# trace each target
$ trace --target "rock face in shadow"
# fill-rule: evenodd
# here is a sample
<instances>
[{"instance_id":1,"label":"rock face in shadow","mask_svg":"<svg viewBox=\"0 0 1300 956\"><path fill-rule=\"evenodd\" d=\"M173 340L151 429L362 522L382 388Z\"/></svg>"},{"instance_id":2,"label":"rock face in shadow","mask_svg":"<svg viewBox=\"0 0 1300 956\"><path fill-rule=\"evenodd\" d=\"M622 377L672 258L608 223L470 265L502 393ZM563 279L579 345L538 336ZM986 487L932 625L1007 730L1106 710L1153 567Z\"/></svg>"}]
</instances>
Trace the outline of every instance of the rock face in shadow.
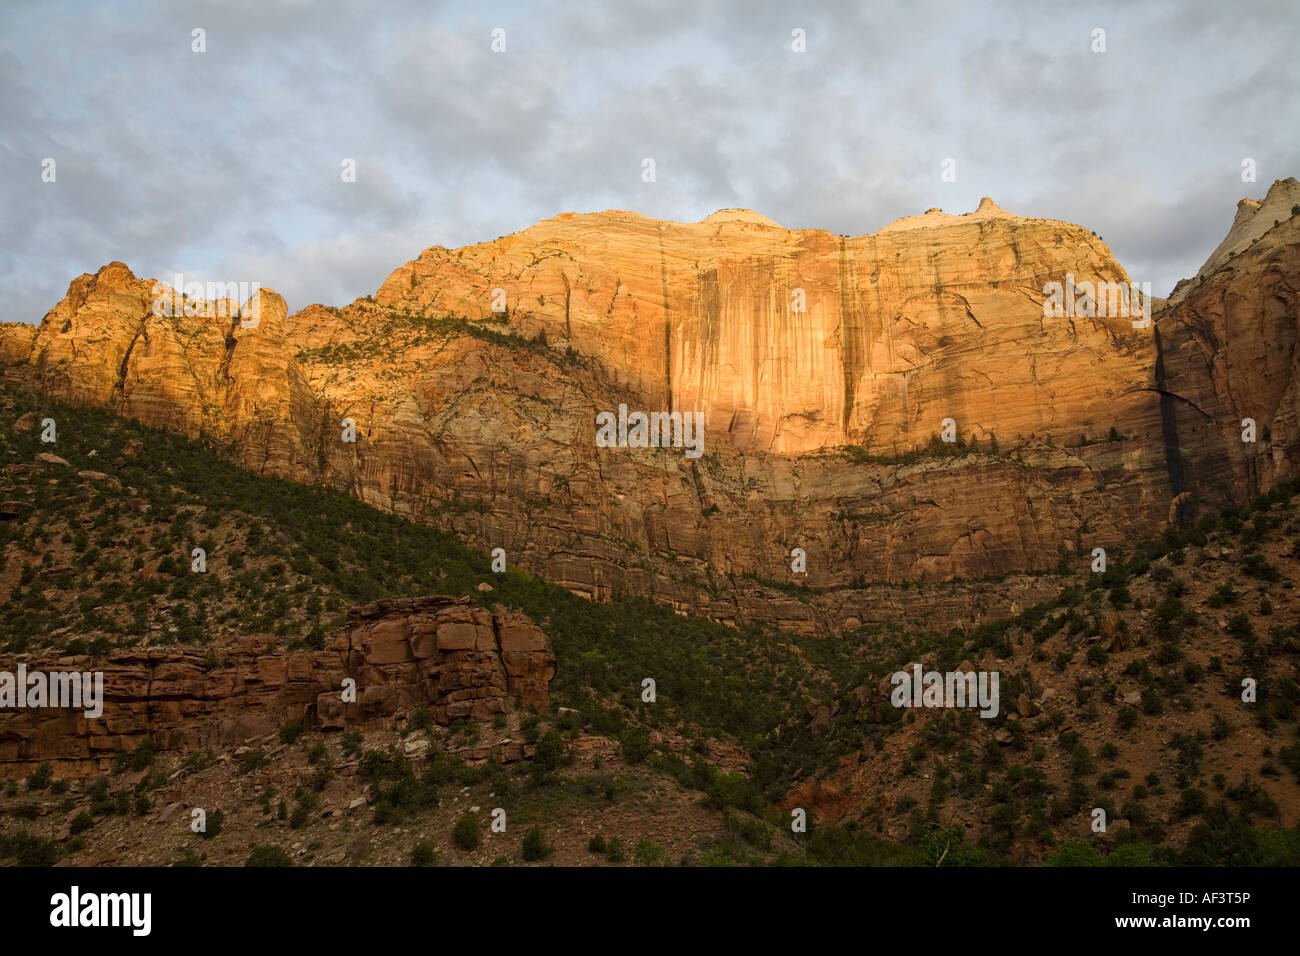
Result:
<instances>
[{"instance_id":1,"label":"rock face in shadow","mask_svg":"<svg viewBox=\"0 0 1300 956\"><path fill-rule=\"evenodd\" d=\"M330 648L345 660L347 674L356 680L358 691L356 706L342 704L339 693L323 693L316 703L323 727L338 728L354 719L371 720L429 705L437 722L445 724L458 719L489 720L518 706L543 710L549 705L548 685L556 672L556 663L546 634L520 612L494 613L462 599L432 597L388 600L351 611L352 624L337 635Z\"/></svg>"},{"instance_id":2,"label":"rock face in shadow","mask_svg":"<svg viewBox=\"0 0 1300 956\"><path fill-rule=\"evenodd\" d=\"M156 750L190 751L227 749L276 732L285 722L302 719L307 727L330 730L353 726L399 727L416 707L426 707L440 724L459 718L480 721L521 708L546 709L556 664L547 635L520 612L495 613L452 597L432 597L381 602L352 611L352 625L337 632L328 650L266 650L271 637L243 637L199 652L174 647L119 650L97 663L86 657L51 658L19 654L2 666L13 674L22 663L28 671L103 672L103 714L89 718L82 708L0 709L0 763L9 777L23 774L49 760L60 775L103 772L116 754L150 740ZM343 703L345 679L355 680L355 703Z\"/></svg>"},{"instance_id":3,"label":"rock face in shadow","mask_svg":"<svg viewBox=\"0 0 1300 956\"><path fill-rule=\"evenodd\" d=\"M378 507L436 525L595 600L632 592L733 624L762 620L805 633L827 633L887 619L942 627L1007 614L1055 588L1030 576L1095 547L1116 547L1264 490L1296 470L1300 453L1296 406L1297 227L1294 180L1284 180L1244 211L1202 275L1156 306L1154 324L1136 329L1130 315L1045 317L1046 283L1126 283L1129 277L1100 239L1078 225L1011 215L988 200L964 216L932 210L859 237L783 228L748 210L723 210L698 223L662 222L624 211L559 215L513 235L461 249L430 248L392 273L375 295L339 309L313 305L293 314L265 288L255 303L180 301L166 316L152 314L154 288L117 262L77 279L39 328L0 326L0 357L29 365L49 395L107 406L150 425L225 440L238 463L260 472L334 486ZM595 416L623 404L631 411L703 413L702 456L676 448L598 447ZM931 444L949 418L967 453L936 454ZM1257 421L1260 441L1246 446L1239 439L1242 417ZM807 573L792 571L793 548L807 552ZM244 329L242 318L260 302L260 324Z\"/></svg>"},{"instance_id":4,"label":"rock face in shadow","mask_svg":"<svg viewBox=\"0 0 1300 956\"><path fill-rule=\"evenodd\" d=\"M1199 501L1234 505L1300 471L1300 240L1300 182L1292 179L1275 182L1262 203L1242 200L1232 230L1195 279L1180 283L1157 324L1172 430L1177 437L1181 487ZM1242 440L1247 418L1255 423L1255 442Z\"/></svg>"}]
</instances>

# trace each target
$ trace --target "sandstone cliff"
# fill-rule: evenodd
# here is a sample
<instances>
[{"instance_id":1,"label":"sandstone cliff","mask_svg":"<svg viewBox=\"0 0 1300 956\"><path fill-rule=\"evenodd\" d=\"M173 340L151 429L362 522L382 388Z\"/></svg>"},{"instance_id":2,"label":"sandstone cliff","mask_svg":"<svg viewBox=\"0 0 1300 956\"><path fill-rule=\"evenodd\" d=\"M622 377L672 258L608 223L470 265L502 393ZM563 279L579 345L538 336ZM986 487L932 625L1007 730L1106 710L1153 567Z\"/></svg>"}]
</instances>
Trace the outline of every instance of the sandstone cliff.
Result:
<instances>
[{"instance_id":1,"label":"sandstone cliff","mask_svg":"<svg viewBox=\"0 0 1300 956\"><path fill-rule=\"evenodd\" d=\"M1014 216L987 200L966 216L931 211L858 238L784 229L750 211L725 210L697 223L658 222L632 213L564 214L510 236L457 250L430 248L391 275L374 296L341 309L312 306L288 316L278 295L261 292L261 325L247 330L212 303L171 318L151 314L152 288L118 262L78 279L38 328L3 326L0 356L34 366L51 395L110 406L147 424L224 439L241 465L286 477L335 485L374 505L435 523L593 598L627 590L731 622L759 619L814 633L900 617L938 624L1004 614L1053 590L1032 576L995 584L952 584L920 594L907 583L953 581L1053 568L1065 552L1122 544L1184 516L1259 492L1295 470L1295 217L1281 221L1137 329L1128 316L1044 318L1046 282L1127 282L1128 276L1101 241L1078 225ZM640 410L704 412L704 457L690 460L678 449L597 448L593 417L622 403ZM949 417L974 453L933 455L924 450ZM1250 411L1267 439L1246 448L1230 439ZM791 572L791 549L806 549L807 575ZM356 422L357 442L342 441L344 418Z\"/></svg>"},{"instance_id":2,"label":"sandstone cliff","mask_svg":"<svg viewBox=\"0 0 1300 956\"><path fill-rule=\"evenodd\" d=\"M1193 281L1181 282L1157 322L1160 362L1155 373L1165 406L1166 439L1173 491L1188 491L1199 500L1236 504L1300 471L1300 355L1297 351L1300 283L1300 182L1289 179L1274 183L1263 202L1242 201L1230 233ZM1255 422L1256 441L1243 441L1243 420Z\"/></svg>"}]
</instances>

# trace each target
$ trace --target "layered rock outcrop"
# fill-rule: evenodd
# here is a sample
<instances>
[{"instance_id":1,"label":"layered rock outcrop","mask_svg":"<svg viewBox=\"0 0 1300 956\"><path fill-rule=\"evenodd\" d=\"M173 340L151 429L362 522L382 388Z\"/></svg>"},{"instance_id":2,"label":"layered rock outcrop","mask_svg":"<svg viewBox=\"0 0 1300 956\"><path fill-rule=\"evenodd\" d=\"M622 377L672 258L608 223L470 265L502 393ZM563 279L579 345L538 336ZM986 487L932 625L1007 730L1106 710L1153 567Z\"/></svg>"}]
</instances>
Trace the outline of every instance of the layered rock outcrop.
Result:
<instances>
[{"instance_id":1,"label":"layered rock outcrop","mask_svg":"<svg viewBox=\"0 0 1300 956\"><path fill-rule=\"evenodd\" d=\"M325 727L341 727L351 719L367 720L430 705L436 721L445 724L457 719L486 720L512 709L517 704L543 711L549 704L548 686L557 669L546 634L519 611L494 613L462 599L431 598L385 600L351 612L352 624L337 635L330 649L344 658L348 675L357 680L358 694L355 708L342 703L338 693L323 694L318 702L318 714Z\"/></svg>"},{"instance_id":2,"label":"layered rock outcrop","mask_svg":"<svg viewBox=\"0 0 1300 956\"><path fill-rule=\"evenodd\" d=\"M192 751L233 745L272 732L288 720L304 717L319 695L344 673L337 655L303 652L264 653L266 638L245 637L224 646L210 658L200 652L168 647L116 651L98 663L87 657L48 658L21 654L3 664L12 673L23 663L29 671L103 672L102 715L90 718L83 709L0 709L0 771L6 776L20 775L49 760L61 775L104 771L117 751L131 750L148 738L158 750Z\"/></svg>"},{"instance_id":3,"label":"layered rock outcrop","mask_svg":"<svg viewBox=\"0 0 1300 956\"><path fill-rule=\"evenodd\" d=\"M308 727L333 731L347 726L398 727L416 707L426 707L440 724L459 718L478 721L519 708L546 709L556 664L547 635L520 612L495 613L454 598L433 597L382 602L352 611L353 624L337 633L327 651L272 650L270 637L242 637L202 651L171 647L117 650L98 663L84 657L50 659L22 654L3 664L9 670L103 672L102 714L90 718L84 708L0 709L0 775L18 776L49 760L61 776L107 770L114 755L149 740L156 750L187 751L228 748L274 732L289 720L302 719ZM344 703L345 679L355 680L355 702Z\"/></svg>"},{"instance_id":4,"label":"layered rock outcrop","mask_svg":"<svg viewBox=\"0 0 1300 956\"><path fill-rule=\"evenodd\" d=\"M629 591L729 622L764 620L811 633L900 618L940 626L1011 612L1054 586L1017 573L1054 568L1064 553L1120 545L1264 489L1295 470L1296 218L1235 226L1230 258L1164 304L1146 328L1127 315L1045 317L1044 285L1129 280L1102 241L1078 225L1014 216L988 201L966 216L931 211L858 238L783 228L747 210L724 210L698 223L659 222L632 213L564 214L507 237L457 250L431 248L393 273L375 295L339 310L315 305L288 316L278 295L262 292L262 325L247 330L209 305L175 319L150 313L151 288L117 263L79 279L37 330L4 326L0 356L31 364L53 396L109 405L149 424L228 439L239 463L271 474L334 485L376 506L441 526L593 599ZM594 416L623 404L631 410L704 413L703 457L688 459L680 448L598 447ZM948 418L973 453L946 456L926 450ZM1242 417L1254 417L1264 439L1244 449L1229 442ZM1277 183L1260 209L1281 209L1295 181ZM793 548L806 550L807 574L791 571ZM918 593L912 582L954 582ZM356 442L344 441L345 419L355 424Z\"/></svg>"}]
</instances>

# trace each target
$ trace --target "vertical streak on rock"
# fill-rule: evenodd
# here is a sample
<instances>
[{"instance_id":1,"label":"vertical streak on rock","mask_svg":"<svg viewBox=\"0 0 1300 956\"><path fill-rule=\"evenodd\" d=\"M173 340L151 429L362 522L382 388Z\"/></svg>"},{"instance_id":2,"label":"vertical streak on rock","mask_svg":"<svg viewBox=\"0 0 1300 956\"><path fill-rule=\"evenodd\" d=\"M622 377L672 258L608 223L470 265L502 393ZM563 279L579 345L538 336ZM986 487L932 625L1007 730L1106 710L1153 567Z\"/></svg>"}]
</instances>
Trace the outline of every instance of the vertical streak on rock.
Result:
<instances>
[{"instance_id":1,"label":"vertical streak on rock","mask_svg":"<svg viewBox=\"0 0 1300 956\"><path fill-rule=\"evenodd\" d=\"M664 227L662 222L658 226L661 273L662 306L664 321L665 377L667 411L671 413L674 407L673 401L672 354L672 331L669 301L669 294L663 233Z\"/></svg>"},{"instance_id":2,"label":"vertical streak on rock","mask_svg":"<svg viewBox=\"0 0 1300 956\"><path fill-rule=\"evenodd\" d=\"M697 298L698 323L701 341L699 361L700 367L699 396L711 395L718 372L718 358L720 342L720 316L722 304L718 269L711 269L700 275Z\"/></svg>"},{"instance_id":3,"label":"vertical streak on rock","mask_svg":"<svg viewBox=\"0 0 1300 956\"><path fill-rule=\"evenodd\" d=\"M874 307L868 310L863 301L866 297L862 295L855 287L855 302L861 311L862 327L862 355L865 360L866 372L874 374L874 354L875 331L872 327L871 318L872 314L879 314L879 309Z\"/></svg>"},{"instance_id":4,"label":"vertical streak on rock","mask_svg":"<svg viewBox=\"0 0 1300 956\"><path fill-rule=\"evenodd\" d=\"M565 288L565 330L566 338L572 341L571 323L570 319L571 311L571 285L565 272L561 269L561 276L564 282Z\"/></svg>"},{"instance_id":5,"label":"vertical streak on rock","mask_svg":"<svg viewBox=\"0 0 1300 956\"><path fill-rule=\"evenodd\" d=\"M860 330L852 320L854 316L849 294L850 275L845 238L840 237L839 283L840 287L840 333L842 353L841 357L844 382L844 407L842 417L842 431L847 439L855 402L856 382L860 372L861 361L859 345Z\"/></svg>"},{"instance_id":6,"label":"vertical streak on rock","mask_svg":"<svg viewBox=\"0 0 1300 956\"><path fill-rule=\"evenodd\" d=\"M751 320L749 324L750 388L747 398L751 408L758 409L762 390L760 383L763 369L763 351L769 339L768 317L773 307L772 290L776 263L772 262L770 270L764 270L759 259L752 259L748 269L748 284L752 291L750 301ZM797 341L792 328L789 341ZM780 385L779 380L773 384L780 395ZM775 324L779 330L781 322L777 317ZM780 310L781 304L778 300L774 307Z\"/></svg>"},{"instance_id":7,"label":"vertical streak on rock","mask_svg":"<svg viewBox=\"0 0 1300 956\"><path fill-rule=\"evenodd\" d=\"M1159 327L1153 327L1156 356L1154 373L1156 387L1160 395L1160 412L1167 471L1169 475L1172 495L1177 496L1185 490L1183 467L1178 435L1175 398L1168 390Z\"/></svg>"},{"instance_id":8,"label":"vertical streak on rock","mask_svg":"<svg viewBox=\"0 0 1300 956\"><path fill-rule=\"evenodd\" d=\"M874 313L880 316L880 336L885 340L886 350L886 366L884 370L887 374L893 371L895 366L893 331L897 316L887 309L883 294L884 276L877 238L872 236L867 237L870 243L870 252L863 255L863 261L873 264L870 279L872 287L872 308ZM868 336L866 343L869 356L874 350L875 338Z\"/></svg>"},{"instance_id":9,"label":"vertical streak on rock","mask_svg":"<svg viewBox=\"0 0 1300 956\"><path fill-rule=\"evenodd\" d=\"M234 333L239 324L239 320L236 316L231 322L231 326L226 332L224 343L225 350L219 365L217 376L219 387L224 389L228 383L229 377L229 369L233 353L237 343Z\"/></svg>"},{"instance_id":10,"label":"vertical streak on rock","mask_svg":"<svg viewBox=\"0 0 1300 956\"><path fill-rule=\"evenodd\" d=\"M866 237L871 246L869 252L864 253L863 260L873 264L870 279L872 287L872 309L880 318L879 334L885 345L883 373L891 377L896 371L894 332L899 320L898 306L891 307L887 302L884 291L887 284L893 291L899 284L892 271L886 271L885 262L881 257L877 236ZM909 373L904 370L899 376L902 388L896 388L893 379L886 378L886 395L898 394L901 401L899 419L902 432L907 433L910 428L907 399L908 395ZM876 340L869 338L866 344L869 353L874 352ZM897 440L895 436L894 449L897 454Z\"/></svg>"},{"instance_id":11,"label":"vertical streak on rock","mask_svg":"<svg viewBox=\"0 0 1300 956\"><path fill-rule=\"evenodd\" d=\"M114 387L115 397L119 400L123 400L125 396L125 383L129 368L130 360L134 349L142 335L148 341L146 329L149 319L149 313L146 313L126 350L121 363L117 380Z\"/></svg>"}]
</instances>

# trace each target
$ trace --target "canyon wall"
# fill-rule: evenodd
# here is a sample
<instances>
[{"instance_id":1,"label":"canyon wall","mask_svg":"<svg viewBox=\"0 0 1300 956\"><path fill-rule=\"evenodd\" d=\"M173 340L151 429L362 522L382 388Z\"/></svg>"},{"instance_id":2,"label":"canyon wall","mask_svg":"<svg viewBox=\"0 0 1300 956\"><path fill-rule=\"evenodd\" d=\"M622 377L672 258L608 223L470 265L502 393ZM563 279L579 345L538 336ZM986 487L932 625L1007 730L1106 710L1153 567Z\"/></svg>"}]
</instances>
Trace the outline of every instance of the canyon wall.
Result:
<instances>
[{"instance_id":1,"label":"canyon wall","mask_svg":"<svg viewBox=\"0 0 1300 956\"><path fill-rule=\"evenodd\" d=\"M1297 202L1295 180L1283 180L1243 216L1205 271L1156 308L1154 323L1136 329L1130 315L1044 317L1044 284L1129 281L1100 239L1077 225L1010 215L988 200L966 216L931 210L858 238L783 228L748 210L723 210L698 223L661 222L627 212L564 214L507 237L457 250L432 248L392 273L375 295L339 309L313 305L291 315L273 291L244 306L177 300L172 317L152 314L154 286L116 262L78 279L36 330L11 324L0 329L0 358L30 366L50 396L108 406L151 425L228 440L233 458L256 471L338 487L373 505L438 525L593 599L633 592L729 622L761 620L816 634L890 620L940 626L1003 615L1053 591L1057 582L1034 576L1083 549L1118 546L1265 489L1296 470L1296 217L1272 214ZM595 441L595 415L624 403L632 410L704 412L704 456L692 460L679 448L600 448ZM930 444L950 418L966 450ZM1240 418L1256 419L1261 440L1241 443ZM791 572L793 548L807 551L807 574ZM242 327L251 305L261 306L257 327ZM345 418L355 423L356 442L343 441Z\"/></svg>"},{"instance_id":2,"label":"canyon wall","mask_svg":"<svg viewBox=\"0 0 1300 956\"><path fill-rule=\"evenodd\" d=\"M1179 486L1200 500L1234 504L1300 471L1300 355L1297 349L1300 303L1300 184L1291 179L1275 184L1262 203L1243 199L1229 234L1194 279L1179 283L1161 315L1158 327L1164 386L1178 450L1176 469ZM1257 441L1243 442L1244 421L1254 422Z\"/></svg>"}]
</instances>

